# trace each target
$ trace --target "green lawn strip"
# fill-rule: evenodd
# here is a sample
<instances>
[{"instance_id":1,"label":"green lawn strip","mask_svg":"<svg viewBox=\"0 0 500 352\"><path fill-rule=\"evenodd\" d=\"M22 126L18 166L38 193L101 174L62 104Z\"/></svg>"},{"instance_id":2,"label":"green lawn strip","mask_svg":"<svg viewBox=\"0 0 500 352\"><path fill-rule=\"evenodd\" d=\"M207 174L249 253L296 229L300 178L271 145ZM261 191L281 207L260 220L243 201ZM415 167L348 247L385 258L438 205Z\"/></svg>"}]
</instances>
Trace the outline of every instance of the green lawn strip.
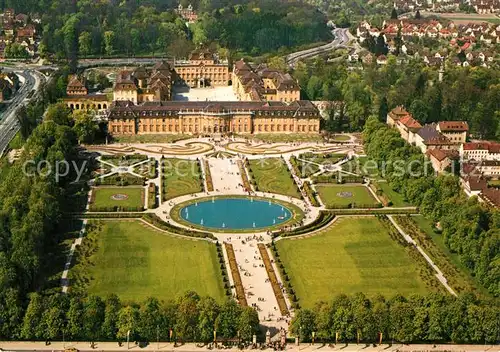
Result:
<instances>
[{"instance_id":1,"label":"green lawn strip","mask_svg":"<svg viewBox=\"0 0 500 352\"><path fill-rule=\"evenodd\" d=\"M297 185L293 179L289 170L284 160L280 158L265 158L261 159L255 159L249 160L249 167L250 175L253 179L256 185L256 191L274 193L292 197L301 198L301 194L298 189Z\"/></svg>"},{"instance_id":2,"label":"green lawn strip","mask_svg":"<svg viewBox=\"0 0 500 352\"><path fill-rule=\"evenodd\" d=\"M342 164L342 170L345 171L361 175L365 175L371 177L375 177L379 175L379 171L378 171L376 162L372 160L367 157L359 157Z\"/></svg>"},{"instance_id":3,"label":"green lawn strip","mask_svg":"<svg viewBox=\"0 0 500 352\"><path fill-rule=\"evenodd\" d=\"M352 207L350 208L374 206L381 206L365 186L358 184L343 184L339 185L331 184L316 184L315 188L321 199L327 208ZM347 196L350 192L353 196ZM340 195L345 192L345 196Z\"/></svg>"},{"instance_id":4,"label":"green lawn strip","mask_svg":"<svg viewBox=\"0 0 500 352\"><path fill-rule=\"evenodd\" d=\"M376 184L389 199L392 203L393 206L398 207L404 207L410 206L412 205L407 202L406 202L403 196L399 193L393 190L389 184L390 183L384 182L377 182Z\"/></svg>"},{"instance_id":5,"label":"green lawn strip","mask_svg":"<svg viewBox=\"0 0 500 352\"><path fill-rule=\"evenodd\" d=\"M253 139L260 140L263 142L272 143L278 143L283 142L281 143L298 142L318 142L323 140L322 136L318 134L255 134L251 136Z\"/></svg>"},{"instance_id":6,"label":"green lawn strip","mask_svg":"<svg viewBox=\"0 0 500 352\"><path fill-rule=\"evenodd\" d=\"M201 225L191 223L183 219L181 215L182 209L196 202L200 203L201 202L214 199L243 198L249 199L251 197L238 195L231 195L229 196L219 196L207 197L192 199L174 206L170 212L170 217L176 222L194 229L202 230L217 233L253 233L266 230L276 230L293 225L296 225L301 223L304 217L303 211L297 206L291 203L275 199L270 200L273 202L281 205L287 208L292 214L288 220L279 224L262 228L242 229L220 229L208 228ZM252 197L255 200L263 200L267 201L271 199L268 198L258 197Z\"/></svg>"},{"instance_id":7,"label":"green lawn strip","mask_svg":"<svg viewBox=\"0 0 500 352\"><path fill-rule=\"evenodd\" d=\"M446 260L453 265L449 270L458 269L458 271L452 271L455 275L447 279L451 281L452 288L458 287L458 291L463 290L472 290L475 292L487 297L492 297L487 291L477 280L472 274L471 270L464 265L460 260L458 254L451 252L444 242L444 236L434 230L433 226L430 220L429 220L422 215L417 216L412 216L411 218L426 235L430 237L437 248L432 250L438 253L434 256L442 261ZM446 277L445 270L446 266L443 263L441 269ZM446 258L442 258L442 254L444 254Z\"/></svg>"},{"instance_id":8,"label":"green lawn strip","mask_svg":"<svg viewBox=\"0 0 500 352\"><path fill-rule=\"evenodd\" d=\"M70 272L71 279L74 279L75 290L86 292L104 297L112 293L117 294L122 300L138 302L152 296L164 300L174 299L191 289L201 295L209 295L221 301L225 297L215 244L205 241L192 241L171 236L157 231L135 220L129 221L92 221L89 225L95 228L83 241L82 252L91 256L78 255L78 263Z\"/></svg>"},{"instance_id":9,"label":"green lawn strip","mask_svg":"<svg viewBox=\"0 0 500 352\"><path fill-rule=\"evenodd\" d=\"M157 160L153 158L151 158L146 162L144 162L138 165L133 168L134 173L140 175L145 178L149 179L153 179L157 177L158 176L157 167Z\"/></svg>"},{"instance_id":10,"label":"green lawn strip","mask_svg":"<svg viewBox=\"0 0 500 352\"><path fill-rule=\"evenodd\" d=\"M326 301L335 295L341 293L352 294L358 292L362 292L370 296L381 294L389 297L399 293L405 295L429 292L426 285L420 276L418 265L413 261L404 248L391 238L387 231L378 219L374 217L364 217L362 218L342 218L318 234L308 238L292 239L284 239L276 242L281 261L286 269L301 306L310 308L317 302L322 300Z\"/></svg>"},{"instance_id":11,"label":"green lawn strip","mask_svg":"<svg viewBox=\"0 0 500 352\"><path fill-rule=\"evenodd\" d=\"M132 207L136 210L141 210L144 205L144 189L139 187L97 187L93 189L92 199L92 203L90 207L90 211L114 211L105 209L118 207L125 211L131 210ZM129 198L121 200L115 200L111 198L118 194L125 195Z\"/></svg>"},{"instance_id":12,"label":"green lawn strip","mask_svg":"<svg viewBox=\"0 0 500 352\"><path fill-rule=\"evenodd\" d=\"M134 154L132 155L105 155L101 156L101 160L112 164L118 167L119 166L127 167L137 163L146 161L149 158L145 155L141 154Z\"/></svg>"},{"instance_id":13,"label":"green lawn strip","mask_svg":"<svg viewBox=\"0 0 500 352\"><path fill-rule=\"evenodd\" d=\"M329 138L330 141L336 141L341 142L348 141L350 140L350 136L346 135L335 135Z\"/></svg>"},{"instance_id":14,"label":"green lawn strip","mask_svg":"<svg viewBox=\"0 0 500 352\"><path fill-rule=\"evenodd\" d=\"M203 190L203 182L201 178L201 169L198 160L193 160L170 158L166 158L162 160L162 181L163 185L162 190L162 197L163 201L184 195L202 192Z\"/></svg>"},{"instance_id":15,"label":"green lawn strip","mask_svg":"<svg viewBox=\"0 0 500 352\"><path fill-rule=\"evenodd\" d=\"M112 141L119 143L173 143L182 140L192 138L192 136L188 135L183 135L161 134L148 134L148 135L114 136Z\"/></svg>"}]
</instances>

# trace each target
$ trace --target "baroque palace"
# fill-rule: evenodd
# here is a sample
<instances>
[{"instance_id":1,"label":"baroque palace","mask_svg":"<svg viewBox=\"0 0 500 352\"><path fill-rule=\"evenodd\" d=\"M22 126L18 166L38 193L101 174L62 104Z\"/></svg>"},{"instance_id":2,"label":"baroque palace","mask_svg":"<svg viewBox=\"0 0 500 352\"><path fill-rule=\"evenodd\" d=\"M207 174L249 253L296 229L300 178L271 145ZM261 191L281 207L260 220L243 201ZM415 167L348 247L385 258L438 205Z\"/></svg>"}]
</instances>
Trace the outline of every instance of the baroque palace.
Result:
<instances>
[{"instance_id":1,"label":"baroque palace","mask_svg":"<svg viewBox=\"0 0 500 352\"><path fill-rule=\"evenodd\" d=\"M113 89L113 102L105 108L105 95L89 95L83 79L73 78L68 86L66 104L73 110L86 109L105 110L109 135L157 134L162 133L185 134L238 133L244 134L261 133L320 133L320 114L313 102L300 100L300 88L297 82L288 74L262 66L253 67L242 60L236 62L230 75L227 61L221 61L207 50L197 50L191 54L188 61L159 62L150 68L141 67L118 72ZM232 81L233 91L239 101L172 101L172 88L176 83L193 87L218 86L228 86Z\"/></svg>"}]
</instances>

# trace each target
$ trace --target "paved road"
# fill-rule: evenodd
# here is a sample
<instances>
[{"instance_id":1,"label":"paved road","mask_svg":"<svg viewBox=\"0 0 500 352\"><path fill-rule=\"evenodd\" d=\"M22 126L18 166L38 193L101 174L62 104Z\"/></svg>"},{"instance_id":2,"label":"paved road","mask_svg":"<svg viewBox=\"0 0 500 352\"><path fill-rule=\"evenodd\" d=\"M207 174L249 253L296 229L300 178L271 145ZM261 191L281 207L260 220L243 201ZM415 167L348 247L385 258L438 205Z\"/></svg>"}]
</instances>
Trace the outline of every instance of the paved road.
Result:
<instances>
[{"instance_id":1,"label":"paved road","mask_svg":"<svg viewBox=\"0 0 500 352\"><path fill-rule=\"evenodd\" d=\"M331 51L338 48L343 48L347 47L347 43L349 42L349 38L348 29L344 28L334 28L331 33L336 37L333 41L327 44L313 48L300 51L287 55L285 59L288 64L294 66L298 61L302 59L309 58Z\"/></svg>"},{"instance_id":2,"label":"paved road","mask_svg":"<svg viewBox=\"0 0 500 352\"><path fill-rule=\"evenodd\" d=\"M12 139L19 130L20 127L16 118L16 113L20 107L24 105L28 100L28 96L32 90L36 91L40 88L41 82L45 79L43 75L31 69L24 67L24 69L10 68L3 68L4 71L9 72L14 72L19 76L21 85L19 89L11 100L6 110L0 115L0 156L2 155Z\"/></svg>"},{"instance_id":3,"label":"paved road","mask_svg":"<svg viewBox=\"0 0 500 352\"><path fill-rule=\"evenodd\" d=\"M46 346L44 342L0 342L0 350L7 351L60 351L66 348L75 348L81 351L96 351L100 352L105 351L168 351L191 352L197 352L210 351L205 347L198 348L194 343L190 343L174 348L174 343L160 342L158 345L155 341L144 347L140 347L131 342L128 350L126 341L120 346L115 342L96 342L93 350L90 346L89 342L54 342L50 345ZM397 344L390 345L386 344L380 345L350 344L346 345L341 343L330 347L317 343L314 345L303 343L298 346L291 344L286 345L286 351L314 352L357 351L369 352L380 351L388 352L391 351L410 351L414 352L449 351L453 352L470 351L476 352L485 351L498 351L498 345L451 345L413 344L409 345ZM222 350L213 348L211 352L243 351L235 348ZM273 351L271 348L265 351Z\"/></svg>"}]
</instances>

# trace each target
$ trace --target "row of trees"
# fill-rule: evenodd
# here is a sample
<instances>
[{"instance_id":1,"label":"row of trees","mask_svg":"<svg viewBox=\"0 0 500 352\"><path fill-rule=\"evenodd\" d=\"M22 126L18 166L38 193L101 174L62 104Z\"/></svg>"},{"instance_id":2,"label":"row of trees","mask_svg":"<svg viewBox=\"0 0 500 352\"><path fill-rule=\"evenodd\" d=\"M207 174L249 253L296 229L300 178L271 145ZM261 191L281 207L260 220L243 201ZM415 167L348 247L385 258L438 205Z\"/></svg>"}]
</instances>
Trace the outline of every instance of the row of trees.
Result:
<instances>
[{"instance_id":1,"label":"row of trees","mask_svg":"<svg viewBox=\"0 0 500 352\"><path fill-rule=\"evenodd\" d=\"M405 106L421 124L430 123L445 120L463 120L469 123L471 133L475 138L490 139L500 139L500 71L483 67L460 67L451 64L447 65L443 80L439 83L437 68L428 67L420 60L416 59L405 65L398 65L393 57L389 57L387 65L365 65L363 70L348 71L343 63L328 64L320 58L308 63L299 63L293 73L303 90L303 97L313 100L333 100L341 102L330 114L331 118L341 122L331 124L330 128L361 130L369 116L374 115L384 122L389 110L399 105Z\"/></svg>"},{"instance_id":2,"label":"row of trees","mask_svg":"<svg viewBox=\"0 0 500 352\"><path fill-rule=\"evenodd\" d=\"M500 309L495 302L482 302L472 295L468 294L457 298L449 295L431 294L426 296L414 295L406 298L398 295L390 299L379 296L369 299L364 294L360 293L351 296L341 295L336 296L329 302L319 302L311 309L300 309L292 321L291 331L305 341L311 341L314 332L316 341L373 343L397 341L402 343L419 342L491 343L498 343L500 334Z\"/></svg>"},{"instance_id":3,"label":"row of trees","mask_svg":"<svg viewBox=\"0 0 500 352\"><path fill-rule=\"evenodd\" d=\"M473 274L484 287L495 296L500 297L500 211L487 207L478 201L477 197L468 198L461 189L459 178L453 174L434 176L433 170L426 165L424 156L419 149L406 143L396 130L389 128L375 117L370 117L366 124L364 131L365 150L368 156L377 162L381 170L393 189L400 193L411 203L419 207L421 213L434 222L440 225L445 242L452 253L457 253L461 261ZM393 165L403 164L403 172Z\"/></svg>"},{"instance_id":4,"label":"row of trees","mask_svg":"<svg viewBox=\"0 0 500 352\"><path fill-rule=\"evenodd\" d=\"M217 338L234 338L238 336L245 341L250 341L253 335L258 333L259 320L257 312L250 307L241 307L232 299L221 304L210 297L201 297L193 292L188 292L174 301L162 302L155 298L149 298L139 304L122 302L115 294L103 299L98 296L55 295L43 296L37 293L31 293L25 315L7 291L0 299L1 313L6 324L2 324L1 338L33 340L54 340L58 339L98 341L109 340L125 340L129 331L131 341L193 341L213 342L215 330Z\"/></svg>"}]
</instances>

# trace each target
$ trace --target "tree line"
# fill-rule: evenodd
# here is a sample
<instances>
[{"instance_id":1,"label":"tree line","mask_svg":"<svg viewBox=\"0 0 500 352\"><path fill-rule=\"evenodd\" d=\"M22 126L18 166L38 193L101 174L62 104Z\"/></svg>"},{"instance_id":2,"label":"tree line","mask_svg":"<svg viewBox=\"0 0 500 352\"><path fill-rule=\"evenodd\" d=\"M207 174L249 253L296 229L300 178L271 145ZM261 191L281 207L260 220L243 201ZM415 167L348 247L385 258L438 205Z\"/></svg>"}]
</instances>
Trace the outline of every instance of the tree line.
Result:
<instances>
[{"instance_id":1,"label":"tree line","mask_svg":"<svg viewBox=\"0 0 500 352\"><path fill-rule=\"evenodd\" d=\"M388 127L373 116L367 122L363 133L366 153L372 159L376 161L387 180L393 189L403 195L406 200L419 208L420 212L435 224L439 223L445 243L452 253L456 253L462 262L488 291L496 297L500 296L500 211L486 206L478 201L477 197L469 197L462 191L459 178L452 174L442 174L435 176L432 169L425 164L425 155L416 147L412 146L402 139L397 131ZM401 173L396 166L398 162L403 164L405 173Z\"/></svg>"},{"instance_id":2,"label":"tree line","mask_svg":"<svg viewBox=\"0 0 500 352\"><path fill-rule=\"evenodd\" d=\"M206 46L214 42L220 47L234 52L239 51L254 55L265 53L281 48L306 44L330 39L326 16L307 3L293 2L282 2L275 0L256 0L244 4L234 0L212 0L194 1L193 5L199 16L199 22L187 26L185 20L176 14L177 1L124 1L118 7L115 1L100 1L86 0L69 2L56 0L3 0L2 8L12 7L19 11L39 12L42 16L42 42L39 49L42 55L60 59L68 59L74 64L78 57L124 55L130 56L141 55L158 55L174 57L186 57L195 46ZM187 7L188 1L181 1Z\"/></svg>"},{"instance_id":3,"label":"tree line","mask_svg":"<svg viewBox=\"0 0 500 352\"><path fill-rule=\"evenodd\" d=\"M293 73L302 88L302 97L313 100L333 100L339 102L329 112L330 118L323 122L323 127L331 132L362 130L367 118L373 115L384 121L390 109L402 104L421 124L452 120L468 121L471 135L475 138L500 140L500 71L493 68L479 67L459 67L447 62L443 81L439 81L437 68L426 66L420 59L415 59L406 64L398 65L393 57L389 57L387 65L364 65L363 70L348 70L343 63L327 63L322 59L299 63Z\"/></svg>"},{"instance_id":4,"label":"tree line","mask_svg":"<svg viewBox=\"0 0 500 352\"><path fill-rule=\"evenodd\" d=\"M447 342L462 343L498 343L500 334L500 309L497 302L478 300L473 294L467 294L457 297L438 294L402 296L398 295L389 299L379 295L370 299L361 293L349 296L341 294L334 297L328 302L319 302L312 308L299 310L291 323L291 331L303 341L311 341L314 333L315 342L334 342L341 343L356 342L369 344L383 342L420 343L424 342L437 343Z\"/></svg>"},{"instance_id":5,"label":"tree line","mask_svg":"<svg viewBox=\"0 0 500 352\"><path fill-rule=\"evenodd\" d=\"M180 342L193 341L212 342L216 336L219 340L239 337L244 341L251 341L253 335L258 333L259 321L257 312L253 308L239 306L233 299L220 303L210 297L201 297L194 292L188 292L174 300L165 302L151 297L140 303L123 302L115 295L111 295L104 299L95 295L86 296L57 294L51 295L31 294L25 313L7 293L6 297L0 301L2 308L0 315L3 323L0 332L1 338L28 340L54 340L119 341L126 341L128 333L130 341L141 341L148 342L165 341Z\"/></svg>"}]
</instances>

